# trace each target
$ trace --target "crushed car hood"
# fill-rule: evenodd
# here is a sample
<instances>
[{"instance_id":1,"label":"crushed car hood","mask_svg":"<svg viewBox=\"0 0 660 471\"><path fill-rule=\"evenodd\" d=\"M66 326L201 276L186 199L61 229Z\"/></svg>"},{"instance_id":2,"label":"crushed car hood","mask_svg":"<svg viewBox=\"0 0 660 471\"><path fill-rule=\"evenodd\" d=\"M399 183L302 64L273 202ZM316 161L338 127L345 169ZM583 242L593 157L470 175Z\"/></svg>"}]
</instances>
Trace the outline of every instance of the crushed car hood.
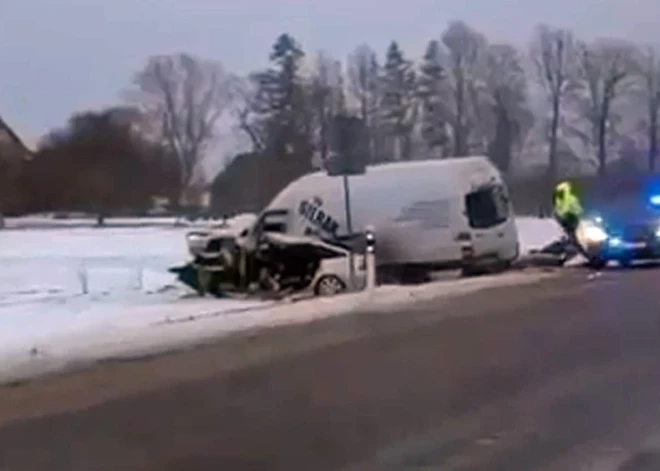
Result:
<instances>
[{"instance_id":1,"label":"crushed car hood","mask_svg":"<svg viewBox=\"0 0 660 471\"><path fill-rule=\"evenodd\" d=\"M280 249L294 250L299 257L318 257L322 259L339 257L348 255L349 252L344 248L340 246L330 244L314 237L299 236L295 236L287 234L277 233L264 233L263 238L265 242Z\"/></svg>"}]
</instances>

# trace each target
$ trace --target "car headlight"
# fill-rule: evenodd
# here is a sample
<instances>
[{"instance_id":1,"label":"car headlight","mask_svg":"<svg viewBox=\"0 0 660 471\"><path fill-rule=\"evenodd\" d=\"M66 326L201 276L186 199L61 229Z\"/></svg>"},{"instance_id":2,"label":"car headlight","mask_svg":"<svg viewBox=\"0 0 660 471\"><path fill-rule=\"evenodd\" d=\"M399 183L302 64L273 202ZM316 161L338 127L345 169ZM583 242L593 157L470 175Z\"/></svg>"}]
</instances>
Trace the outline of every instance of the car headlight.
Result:
<instances>
[{"instance_id":1,"label":"car headlight","mask_svg":"<svg viewBox=\"0 0 660 471\"><path fill-rule=\"evenodd\" d=\"M602 243L608 239L608 235L606 231L600 225L593 221L587 220L580 225L581 226L578 231L578 239L583 240L587 243Z\"/></svg>"},{"instance_id":2,"label":"car headlight","mask_svg":"<svg viewBox=\"0 0 660 471\"><path fill-rule=\"evenodd\" d=\"M585 228L585 238L592 242L602 242L608 239L607 233L601 228L597 226L591 226Z\"/></svg>"},{"instance_id":3,"label":"car headlight","mask_svg":"<svg viewBox=\"0 0 660 471\"><path fill-rule=\"evenodd\" d=\"M186 235L186 240L190 243L197 243L202 241L206 239L206 235L205 234L195 233L190 233Z\"/></svg>"}]
</instances>

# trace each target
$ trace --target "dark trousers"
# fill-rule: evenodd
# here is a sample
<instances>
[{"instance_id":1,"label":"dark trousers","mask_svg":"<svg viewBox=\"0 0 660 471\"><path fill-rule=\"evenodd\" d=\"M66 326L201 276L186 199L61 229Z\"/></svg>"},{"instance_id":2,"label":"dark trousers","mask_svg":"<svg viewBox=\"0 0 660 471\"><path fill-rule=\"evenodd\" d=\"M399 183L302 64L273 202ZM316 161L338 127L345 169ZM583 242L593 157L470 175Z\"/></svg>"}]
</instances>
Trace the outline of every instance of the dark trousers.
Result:
<instances>
[{"instance_id":1,"label":"dark trousers","mask_svg":"<svg viewBox=\"0 0 660 471\"><path fill-rule=\"evenodd\" d=\"M576 215L570 214L562 218L556 217L557 222L559 223L563 230L568 240L569 244L573 246L578 252L587 257L585 250L578 241L576 236L576 232L580 222L580 218Z\"/></svg>"},{"instance_id":2,"label":"dark trousers","mask_svg":"<svg viewBox=\"0 0 660 471\"><path fill-rule=\"evenodd\" d=\"M580 221L578 216L573 214L569 214L564 217L556 217L558 223L559 223L567 237L572 240L575 240L575 234Z\"/></svg>"}]
</instances>

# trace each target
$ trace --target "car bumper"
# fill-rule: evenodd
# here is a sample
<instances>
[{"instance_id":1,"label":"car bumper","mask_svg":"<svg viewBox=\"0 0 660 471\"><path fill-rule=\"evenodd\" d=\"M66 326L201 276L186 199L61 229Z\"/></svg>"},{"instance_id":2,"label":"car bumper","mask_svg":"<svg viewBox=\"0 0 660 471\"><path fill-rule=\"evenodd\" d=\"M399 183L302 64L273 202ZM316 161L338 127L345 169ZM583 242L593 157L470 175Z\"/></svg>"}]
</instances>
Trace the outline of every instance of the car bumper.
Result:
<instances>
[{"instance_id":1,"label":"car bumper","mask_svg":"<svg viewBox=\"0 0 660 471\"><path fill-rule=\"evenodd\" d=\"M618 240L613 242L609 241L597 248L587 249L587 254L610 260L645 260L660 259L660 241L656 240L648 240L631 242L627 241Z\"/></svg>"}]
</instances>

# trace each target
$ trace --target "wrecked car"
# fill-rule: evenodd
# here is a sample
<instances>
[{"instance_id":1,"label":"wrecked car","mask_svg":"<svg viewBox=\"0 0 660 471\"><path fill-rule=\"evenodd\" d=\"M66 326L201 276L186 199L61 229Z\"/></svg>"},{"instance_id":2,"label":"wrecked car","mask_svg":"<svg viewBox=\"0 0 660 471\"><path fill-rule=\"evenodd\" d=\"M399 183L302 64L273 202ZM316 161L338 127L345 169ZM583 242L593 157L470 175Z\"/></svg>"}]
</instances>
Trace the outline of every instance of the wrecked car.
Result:
<instances>
[{"instance_id":1,"label":"wrecked car","mask_svg":"<svg viewBox=\"0 0 660 471\"><path fill-rule=\"evenodd\" d=\"M203 232L197 231L188 234L188 248L193 260L183 266L171 268L181 282L194 289L201 295L208 294L220 297L234 293L282 295L311 289L316 295L334 295L355 287L359 289L363 286L365 277L364 256L355 255L351 258L351 249L341 245L331 244L311 236L295 236L280 232L281 227L273 223L266 212L253 226L241 229L235 227ZM351 282L349 265L354 262L355 276Z\"/></svg>"}]
</instances>

